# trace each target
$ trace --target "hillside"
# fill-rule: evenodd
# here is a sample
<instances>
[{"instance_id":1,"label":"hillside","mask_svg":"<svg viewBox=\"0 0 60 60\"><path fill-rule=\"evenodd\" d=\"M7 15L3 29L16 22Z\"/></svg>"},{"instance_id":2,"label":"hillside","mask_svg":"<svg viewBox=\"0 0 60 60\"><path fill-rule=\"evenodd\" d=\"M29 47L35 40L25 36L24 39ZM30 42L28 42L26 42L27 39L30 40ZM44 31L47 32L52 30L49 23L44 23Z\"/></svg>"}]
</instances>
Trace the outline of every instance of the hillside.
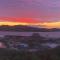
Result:
<instances>
[{"instance_id":1,"label":"hillside","mask_svg":"<svg viewBox=\"0 0 60 60\"><path fill-rule=\"evenodd\" d=\"M53 32L58 31L56 32L60 31L60 29L55 28L49 29L45 28L41 28L30 26L17 25L13 26L3 25L1 26L0 27L0 31L14 31L27 32Z\"/></svg>"}]
</instances>

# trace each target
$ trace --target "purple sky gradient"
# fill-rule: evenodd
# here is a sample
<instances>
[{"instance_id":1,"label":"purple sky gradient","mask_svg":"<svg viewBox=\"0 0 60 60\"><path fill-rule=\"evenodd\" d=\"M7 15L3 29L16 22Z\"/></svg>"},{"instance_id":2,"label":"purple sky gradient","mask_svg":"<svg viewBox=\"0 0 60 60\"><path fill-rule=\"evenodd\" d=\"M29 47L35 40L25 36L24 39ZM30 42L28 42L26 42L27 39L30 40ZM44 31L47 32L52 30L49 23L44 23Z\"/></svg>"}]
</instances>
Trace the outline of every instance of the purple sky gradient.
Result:
<instances>
[{"instance_id":1,"label":"purple sky gradient","mask_svg":"<svg viewBox=\"0 0 60 60\"><path fill-rule=\"evenodd\" d=\"M19 17L33 18L38 20L47 21L60 21L60 0L0 0L0 17L14 17L21 18Z\"/></svg>"}]
</instances>

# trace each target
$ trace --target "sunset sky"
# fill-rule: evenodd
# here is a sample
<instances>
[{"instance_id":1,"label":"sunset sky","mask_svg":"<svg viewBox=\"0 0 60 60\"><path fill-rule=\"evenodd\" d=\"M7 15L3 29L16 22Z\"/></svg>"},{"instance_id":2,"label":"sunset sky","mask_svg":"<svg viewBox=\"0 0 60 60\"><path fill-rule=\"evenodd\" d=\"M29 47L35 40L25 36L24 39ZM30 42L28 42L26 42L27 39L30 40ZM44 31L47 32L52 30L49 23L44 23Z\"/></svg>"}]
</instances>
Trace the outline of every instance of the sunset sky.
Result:
<instances>
[{"instance_id":1,"label":"sunset sky","mask_svg":"<svg viewBox=\"0 0 60 60\"><path fill-rule=\"evenodd\" d=\"M36 25L40 27L53 28L60 28L60 0L0 0L0 25L17 25L21 24L24 25L34 25L32 26Z\"/></svg>"}]
</instances>

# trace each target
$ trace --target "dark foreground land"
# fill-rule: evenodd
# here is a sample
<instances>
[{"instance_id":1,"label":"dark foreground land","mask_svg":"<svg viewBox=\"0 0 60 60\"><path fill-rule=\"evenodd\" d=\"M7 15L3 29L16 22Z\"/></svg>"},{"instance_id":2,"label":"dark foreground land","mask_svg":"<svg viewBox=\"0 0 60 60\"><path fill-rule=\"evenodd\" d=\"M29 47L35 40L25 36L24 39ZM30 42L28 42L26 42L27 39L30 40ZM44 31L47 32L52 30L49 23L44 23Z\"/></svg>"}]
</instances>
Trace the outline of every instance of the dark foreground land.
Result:
<instances>
[{"instance_id":1,"label":"dark foreground land","mask_svg":"<svg viewBox=\"0 0 60 60\"><path fill-rule=\"evenodd\" d=\"M32 52L20 51L13 50L7 49L0 49L0 60L60 60L60 48L58 47L50 50L40 51L36 52Z\"/></svg>"},{"instance_id":2,"label":"dark foreground land","mask_svg":"<svg viewBox=\"0 0 60 60\"><path fill-rule=\"evenodd\" d=\"M35 33L31 36L27 36L29 37L23 36L15 36L11 35L13 36L7 35L3 37L0 37L0 60L60 60L60 38L57 39L47 38L41 36L37 33ZM0 26L0 30L3 31L23 31L21 32L26 31L45 31L43 32L48 31L44 29L37 29L35 30L35 28L27 27L24 26L22 29L22 26L8 27L10 26ZM48 44L46 43L53 44L57 44L59 45L52 48L51 46L46 46L43 44ZM54 32L55 30L56 32L56 29L53 29ZM50 31L52 31L52 30L47 30ZM59 29L58 31L60 31Z\"/></svg>"},{"instance_id":3,"label":"dark foreground land","mask_svg":"<svg viewBox=\"0 0 60 60\"><path fill-rule=\"evenodd\" d=\"M48 39L39 35L40 34L34 33L33 35L28 37L16 36L10 36L8 35L2 38L0 38L0 60L60 60L60 45L57 46L53 48L47 46L43 46L40 44L51 43L55 43L60 44L59 40L60 42L60 38L58 39ZM27 45L27 46L26 47L26 45Z\"/></svg>"}]
</instances>

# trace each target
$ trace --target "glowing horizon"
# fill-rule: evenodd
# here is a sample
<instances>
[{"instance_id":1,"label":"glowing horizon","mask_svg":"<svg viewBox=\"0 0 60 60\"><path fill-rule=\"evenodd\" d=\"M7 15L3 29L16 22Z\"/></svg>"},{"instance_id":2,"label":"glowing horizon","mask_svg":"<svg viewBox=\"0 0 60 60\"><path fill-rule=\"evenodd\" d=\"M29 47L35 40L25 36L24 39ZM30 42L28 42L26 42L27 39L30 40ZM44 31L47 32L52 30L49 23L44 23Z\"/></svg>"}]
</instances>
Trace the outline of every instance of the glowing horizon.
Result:
<instances>
[{"instance_id":1,"label":"glowing horizon","mask_svg":"<svg viewBox=\"0 0 60 60\"><path fill-rule=\"evenodd\" d=\"M22 22L11 22L5 21L1 21L0 23L0 27L2 25L7 25L11 26L18 25L22 25L33 26L46 28L60 28L60 21L56 22L42 22L34 23Z\"/></svg>"},{"instance_id":2,"label":"glowing horizon","mask_svg":"<svg viewBox=\"0 0 60 60\"><path fill-rule=\"evenodd\" d=\"M60 0L0 0L0 23L1 21L0 25L3 25L1 24L6 25L6 24L9 25L16 25L14 24L19 25L19 24L22 25L29 25L33 26L31 25L35 26L34 25L39 27L52 28L60 28Z\"/></svg>"}]
</instances>

